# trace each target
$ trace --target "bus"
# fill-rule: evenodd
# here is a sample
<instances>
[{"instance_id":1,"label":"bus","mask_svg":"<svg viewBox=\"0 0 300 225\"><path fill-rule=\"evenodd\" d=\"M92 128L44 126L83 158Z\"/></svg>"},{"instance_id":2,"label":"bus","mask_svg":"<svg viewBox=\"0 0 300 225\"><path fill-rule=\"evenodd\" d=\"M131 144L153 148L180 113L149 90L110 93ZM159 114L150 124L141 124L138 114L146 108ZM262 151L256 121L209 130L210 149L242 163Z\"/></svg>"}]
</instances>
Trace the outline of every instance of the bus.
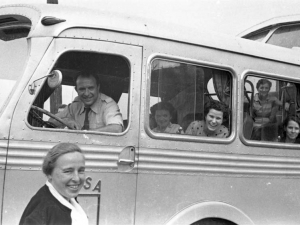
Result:
<instances>
[{"instance_id":1,"label":"bus","mask_svg":"<svg viewBox=\"0 0 300 225\"><path fill-rule=\"evenodd\" d=\"M211 32L158 22L129 15L98 10L47 4L24 4L0 6L0 77L1 81L0 122L0 176L1 224L6 225L18 224L23 211L31 198L46 181L41 169L42 160L48 150L58 143L74 143L82 147L86 160L86 181L77 199L87 213L90 225L103 224L132 224L151 225L155 224L234 225L300 224L300 144L279 142L278 138L284 130L281 123L290 115L298 116L300 99L300 56L293 50ZM77 96L74 87L74 78L79 72L92 70L96 73L100 81L100 92L110 96L119 106L123 121L123 130L119 133L65 129L53 126L48 122L50 117L55 119L59 108L62 104L69 105ZM228 116L221 121L228 132L228 136L220 137L192 135L187 131L194 121L206 122L205 105L213 101L224 104L229 110ZM276 107L272 129L265 130L256 126L255 113L261 78L270 82L268 93ZM152 107L161 102L167 102L173 106L174 112L170 121L180 126L180 132L171 133L155 132L157 122ZM272 139L268 138L271 134L276 134Z\"/></svg>"}]
</instances>

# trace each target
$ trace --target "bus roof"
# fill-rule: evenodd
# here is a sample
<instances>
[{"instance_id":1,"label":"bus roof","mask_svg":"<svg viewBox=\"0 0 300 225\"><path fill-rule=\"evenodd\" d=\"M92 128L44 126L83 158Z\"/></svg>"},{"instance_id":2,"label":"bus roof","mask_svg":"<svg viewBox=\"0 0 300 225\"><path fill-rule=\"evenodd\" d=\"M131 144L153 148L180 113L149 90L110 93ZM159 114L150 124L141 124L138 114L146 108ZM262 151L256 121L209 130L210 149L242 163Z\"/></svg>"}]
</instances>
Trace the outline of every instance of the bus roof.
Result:
<instances>
[{"instance_id":1,"label":"bus roof","mask_svg":"<svg viewBox=\"0 0 300 225\"><path fill-rule=\"evenodd\" d=\"M300 54L295 50L282 48L275 46L271 46L247 40L241 38L204 30L200 27L197 29L182 26L175 24L165 23L162 21L158 21L118 12L110 12L92 9L69 6L65 6L54 4L15 4L0 7L0 28L3 17L9 15L20 15L30 18L32 25L28 37L58 37L64 31L74 28L82 28L101 29L151 37L204 46L221 49L242 54L252 55L264 58L270 58L275 60L288 62L294 64L300 65ZM64 21L53 25L43 25L42 21L45 17L60 19Z\"/></svg>"}]
</instances>

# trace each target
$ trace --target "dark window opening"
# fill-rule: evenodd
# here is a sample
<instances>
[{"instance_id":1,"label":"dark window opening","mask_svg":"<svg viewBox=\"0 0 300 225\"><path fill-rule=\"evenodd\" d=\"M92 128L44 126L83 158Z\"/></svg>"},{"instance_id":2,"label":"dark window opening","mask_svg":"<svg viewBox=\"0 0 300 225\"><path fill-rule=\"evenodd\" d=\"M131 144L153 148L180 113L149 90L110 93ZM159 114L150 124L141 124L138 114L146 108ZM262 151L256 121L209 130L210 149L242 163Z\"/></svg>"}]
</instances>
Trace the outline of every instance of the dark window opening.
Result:
<instances>
[{"instance_id":1,"label":"dark window opening","mask_svg":"<svg viewBox=\"0 0 300 225\"><path fill-rule=\"evenodd\" d=\"M31 27L31 21L27 18L23 16L17 15L2 15L4 16L0 16L0 39L4 41L9 41L21 38L27 37L30 31Z\"/></svg>"}]
</instances>

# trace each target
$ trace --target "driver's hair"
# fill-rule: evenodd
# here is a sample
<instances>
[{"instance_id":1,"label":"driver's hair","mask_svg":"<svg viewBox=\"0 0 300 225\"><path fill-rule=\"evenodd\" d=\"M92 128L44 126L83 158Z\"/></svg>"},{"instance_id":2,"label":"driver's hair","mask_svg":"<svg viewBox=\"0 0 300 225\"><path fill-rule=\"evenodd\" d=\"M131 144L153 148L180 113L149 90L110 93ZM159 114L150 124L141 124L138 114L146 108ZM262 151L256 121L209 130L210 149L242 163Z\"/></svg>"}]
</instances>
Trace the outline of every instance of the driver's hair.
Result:
<instances>
[{"instance_id":1,"label":"driver's hair","mask_svg":"<svg viewBox=\"0 0 300 225\"><path fill-rule=\"evenodd\" d=\"M92 76L95 80L98 87L100 86L99 76L95 73L97 72L89 71L81 71L77 73L74 82L75 80L74 84L75 82L75 90L77 87L77 79L80 77L87 78L91 78Z\"/></svg>"}]
</instances>

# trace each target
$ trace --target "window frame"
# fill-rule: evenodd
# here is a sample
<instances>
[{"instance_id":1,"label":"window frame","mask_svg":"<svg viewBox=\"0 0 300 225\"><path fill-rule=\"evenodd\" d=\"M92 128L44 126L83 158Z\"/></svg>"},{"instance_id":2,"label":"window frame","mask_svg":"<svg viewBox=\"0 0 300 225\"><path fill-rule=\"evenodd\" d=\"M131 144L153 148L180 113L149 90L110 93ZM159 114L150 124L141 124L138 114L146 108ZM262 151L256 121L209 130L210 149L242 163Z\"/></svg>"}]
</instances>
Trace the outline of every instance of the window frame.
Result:
<instances>
[{"instance_id":1,"label":"window frame","mask_svg":"<svg viewBox=\"0 0 300 225\"><path fill-rule=\"evenodd\" d=\"M147 62L147 66L146 79L148 81L147 85L146 94L145 104L144 119L144 128L148 136L153 139L180 141L190 142L209 143L228 144L234 141L236 134L237 120L233 119L232 118L236 118L237 103L237 83L238 79L235 71L231 66L221 65L216 63L176 56L166 54L156 53L152 53L148 58ZM212 69L220 70L229 72L231 75L231 109L230 107L231 116L230 114L231 120L230 135L226 138L221 138L207 137L187 135L176 134L160 133L153 132L150 128L149 123L150 113L150 98L151 80L152 62L155 60L163 60L178 63L207 68Z\"/></svg>"},{"instance_id":2,"label":"window frame","mask_svg":"<svg viewBox=\"0 0 300 225\"><path fill-rule=\"evenodd\" d=\"M108 52L99 50L89 49L80 49L75 48L73 49L65 49L57 54L53 60L50 67L52 71L61 56L69 52L74 52L91 53L107 55L113 55L117 57L123 58L127 63L129 72L129 84L128 88L129 92L128 94L127 111L127 127L125 128L123 123L123 131L119 133L107 132L88 130L89 131L83 130L72 130L68 129L52 128L40 127L34 126L29 123L28 119L30 108L29 106L28 113L25 120L28 127L29 127L36 130L43 131L71 133L84 134L90 134L116 136L124 136L130 130L131 112L131 106L132 92L131 94L132 86L132 82L134 78L132 78L132 63L129 58L124 55L120 53L112 52ZM41 83L37 85L39 86L39 87L36 92L33 99L32 104L35 102L42 90L44 85L46 85L47 81L46 77L45 79L41 79ZM45 103L50 100L50 95L49 98L43 103ZM101 91L101 86L100 88L100 93ZM124 118L123 121L124 123Z\"/></svg>"},{"instance_id":3,"label":"window frame","mask_svg":"<svg viewBox=\"0 0 300 225\"><path fill-rule=\"evenodd\" d=\"M265 141L249 140L244 137L243 130L244 126L243 125L244 120L243 116L244 110L243 111L244 95L245 79L249 76L268 79L286 82L296 83L300 84L300 80L294 79L296 78L288 77L283 75L253 70L247 70L245 71L244 71L241 77L241 81L240 108L241 108L240 113L240 124L239 128L240 128L239 136L241 140L242 143L247 146L254 147L261 147L269 149L275 148L281 150L281 148L292 150L299 150L300 145L294 144L294 143L272 142ZM255 86L254 84L254 88L256 88Z\"/></svg>"}]
</instances>

